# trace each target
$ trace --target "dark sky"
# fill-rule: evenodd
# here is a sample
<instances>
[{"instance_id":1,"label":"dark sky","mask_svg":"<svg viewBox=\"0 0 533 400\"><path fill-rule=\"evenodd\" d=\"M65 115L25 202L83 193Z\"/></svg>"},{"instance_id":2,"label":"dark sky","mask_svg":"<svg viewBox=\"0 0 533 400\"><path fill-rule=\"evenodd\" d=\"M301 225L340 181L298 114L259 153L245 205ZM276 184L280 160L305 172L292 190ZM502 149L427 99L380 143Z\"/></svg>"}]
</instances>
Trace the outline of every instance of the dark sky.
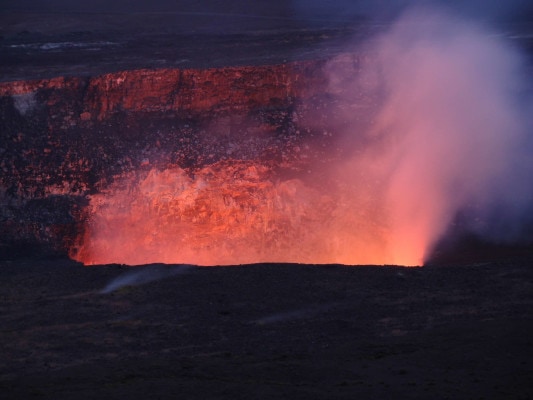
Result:
<instances>
[{"instance_id":1,"label":"dark sky","mask_svg":"<svg viewBox=\"0 0 533 400\"><path fill-rule=\"evenodd\" d=\"M339 18L353 14L390 14L402 9L408 5L420 3L425 4L435 3L449 5L468 13L491 14L496 16L523 15L523 10L528 9L530 12L533 8L532 0L90 0L0 0L0 11L60 12L236 12L269 15L280 13L288 17L303 16L335 16Z\"/></svg>"},{"instance_id":2,"label":"dark sky","mask_svg":"<svg viewBox=\"0 0 533 400\"><path fill-rule=\"evenodd\" d=\"M290 8L290 1L272 0L157 0L93 0L89 1L71 0L0 0L0 7L6 10L41 12L93 12L97 13L112 12L130 13L135 12L209 12L232 13L239 12L246 13L273 14Z\"/></svg>"},{"instance_id":3,"label":"dark sky","mask_svg":"<svg viewBox=\"0 0 533 400\"><path fill-rule=\"evenodd\" d=\"M135 13L149 12L174 13L186 16L190 14L194 16L202 15L214 19L221 17L226 20L232 19L235 25L239 25L245 17L248 24L253 24L253 20L262 20L260 28L268 28L269 20L275 25L281 23L292 24L294 20L297 26L335 25L348 24L362 17L383 20L387 20L397 15L408 6L415 4L434 4L443 5L469 17L499 21L533 21L533 0L527 0L90 0L0 0L0 12L19 11L37 13Z\"/></svg>"}]
</instances>

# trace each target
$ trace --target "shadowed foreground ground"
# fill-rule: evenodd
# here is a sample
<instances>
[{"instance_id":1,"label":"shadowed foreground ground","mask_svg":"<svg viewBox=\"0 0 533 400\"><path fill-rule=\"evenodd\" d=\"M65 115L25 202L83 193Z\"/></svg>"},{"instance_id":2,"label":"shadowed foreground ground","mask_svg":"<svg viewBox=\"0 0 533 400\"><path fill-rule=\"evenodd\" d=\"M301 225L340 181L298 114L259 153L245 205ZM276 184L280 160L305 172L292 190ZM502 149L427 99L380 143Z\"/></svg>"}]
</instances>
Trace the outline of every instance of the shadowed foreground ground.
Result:
<instances>
[{"instance_id":1,"label":"shadowed foreground ground","mask_svg":"<svg viewBox=\"0 0 533 400\"><path fill-rule=\"evenodd\" d=\"M4 399L42 398L59 399L154 398L301 399L320 398L349 399L420 398L443 399L533 399L533 257L523 255L499 261L415 269L267 264L240 267L202 268L157 265L137 268L114 266L86 268L67 260L27 261L4 261L0 266L0 330L0 391ZM141 286L131 286L132 282L144 282Z\"/></svg>"}]
</instances>

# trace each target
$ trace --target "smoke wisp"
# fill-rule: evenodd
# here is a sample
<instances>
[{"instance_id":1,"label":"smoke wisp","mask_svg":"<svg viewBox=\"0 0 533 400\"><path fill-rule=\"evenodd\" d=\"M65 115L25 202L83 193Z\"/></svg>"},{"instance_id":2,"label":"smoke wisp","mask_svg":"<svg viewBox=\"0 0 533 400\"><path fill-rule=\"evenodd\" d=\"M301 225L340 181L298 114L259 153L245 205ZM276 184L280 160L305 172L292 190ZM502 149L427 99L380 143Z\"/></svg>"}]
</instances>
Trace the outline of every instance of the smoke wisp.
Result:
<instances>
[{"instance_id":1,"label":"smoke wisp","mask_svg":"<svg viewBox=\"0 0 533 400\"><path fill-rule=\"evenodd\" d=\"M179 275L189 272L191 267L186 265L172 266L157 265L155 266L148 266L140 270L132 271L122 274L111 281L99 292L102 294L108 294L127 286L137 286Z\"/></svg>"}]
</instances>

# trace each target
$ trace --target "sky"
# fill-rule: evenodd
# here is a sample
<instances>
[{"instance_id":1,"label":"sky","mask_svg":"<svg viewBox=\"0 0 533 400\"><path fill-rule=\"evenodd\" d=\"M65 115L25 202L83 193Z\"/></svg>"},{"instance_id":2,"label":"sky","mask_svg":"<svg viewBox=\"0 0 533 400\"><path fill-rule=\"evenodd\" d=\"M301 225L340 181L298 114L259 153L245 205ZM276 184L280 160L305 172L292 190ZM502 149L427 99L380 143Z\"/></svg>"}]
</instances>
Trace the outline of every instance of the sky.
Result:
<instances>
[{"instance_id":1,"label":"sky","mask_svg":"<svg viewBox=\"0 0 533 400\"><path fill-rule=\"evenodd\" d=\"M449 6L466 14L498 19L531 19L533 15L533 5L531 0L376 0L241 0L130 0L94 0L90 1L72 0L0 0L0 11L55 12L215 12L267 15L276 15L291 18L320 18L345 19L358 15L385 17L395 16L398 12L413 4L436 4Z\"/></svg>"}]
</instances>

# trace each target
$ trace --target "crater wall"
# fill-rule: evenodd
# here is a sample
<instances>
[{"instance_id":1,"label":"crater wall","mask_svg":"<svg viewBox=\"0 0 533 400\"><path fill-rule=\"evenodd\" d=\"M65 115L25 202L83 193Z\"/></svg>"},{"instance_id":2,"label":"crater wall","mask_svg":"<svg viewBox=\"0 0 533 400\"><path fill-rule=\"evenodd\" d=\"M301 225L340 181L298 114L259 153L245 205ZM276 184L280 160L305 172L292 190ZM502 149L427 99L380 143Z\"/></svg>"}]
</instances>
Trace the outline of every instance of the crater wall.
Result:
<instances>
[{"instance_id":1,"label":"crater wall","mask_svg":"<svg viewBox=\"0 0 533 400\"><path fill-rule=\"evenodd\" d=\"M304 141L323 141L328 136L311 129L302 130L297 127L298 114L314 103L318 109L331 94L324 70L329 63L323 59L272 65L194 69L144 69L123 71L88 77L60 77L39 80L0 82L0 130L2 137L0 152L0 257L5 258L34 254L66 254L81 227L88 196L103 190L119 176L146 168L165 168L169 165L192 169L229 159L241 160L254 159L297 168L308 156L302 152ZM357 68L357 56L351 55L336 60L349 68Z\"/></svg>"}]
</instances>

